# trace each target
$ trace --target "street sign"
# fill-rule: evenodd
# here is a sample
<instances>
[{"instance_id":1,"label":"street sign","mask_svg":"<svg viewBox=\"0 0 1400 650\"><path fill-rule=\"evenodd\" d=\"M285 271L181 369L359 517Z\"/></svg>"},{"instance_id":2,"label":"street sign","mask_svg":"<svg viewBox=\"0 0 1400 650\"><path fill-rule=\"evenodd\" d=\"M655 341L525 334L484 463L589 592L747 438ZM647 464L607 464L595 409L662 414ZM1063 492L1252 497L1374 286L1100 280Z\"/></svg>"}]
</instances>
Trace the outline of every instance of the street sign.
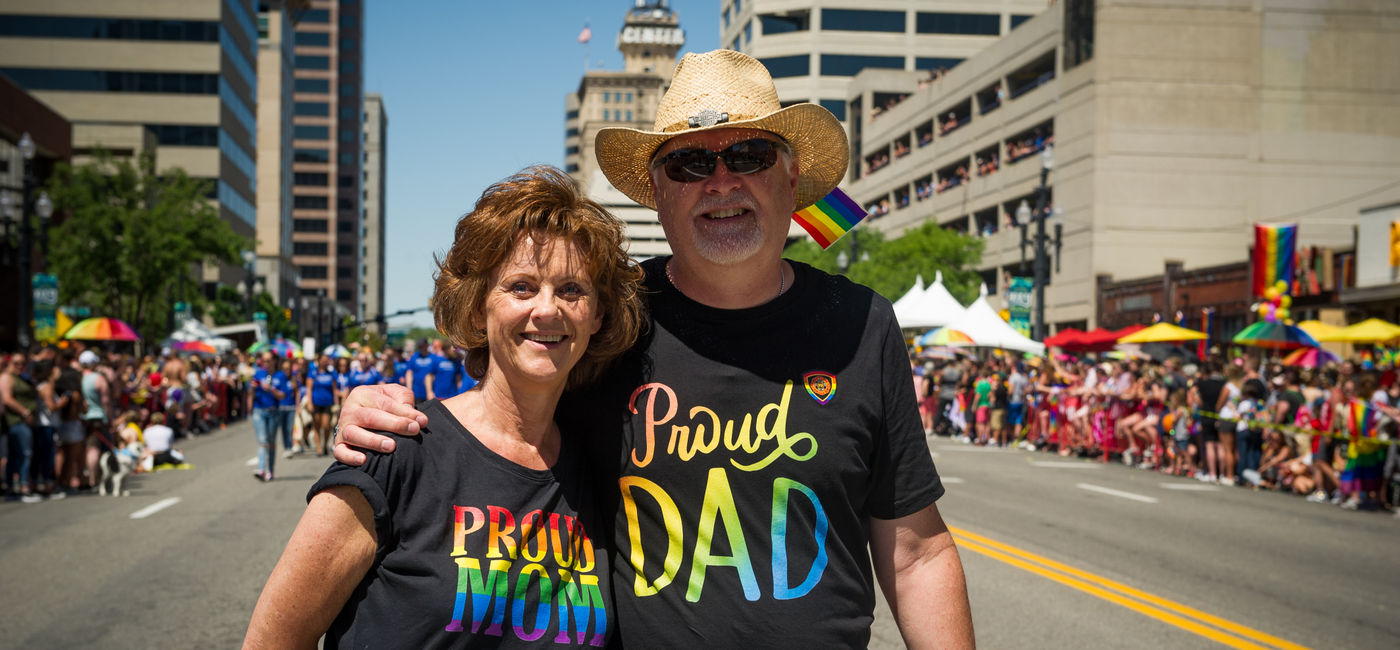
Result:
<instances>
[{"instance_id":1,"label":"street sign","mask_svg":"<svg viewBox=\"0 0 1400 650\"><path fill-rule=\"evenodd\" d=\"M41 341L52 341L57 340L60 334L58 330L57 315L59 293L57 277L49 274L35 274L33 278L33 308L34 340Z\"/></svg>"},{"instance_id":2,"label":"street sign","mask_svg":"<svg viewBox=\"0 0 1400 650\"><path fill-rule=\"evenodd\" d=\"M1010 314L1009 324L1018 332L1029 337L1031 333L1031 312L1034 300L1033 295L1034 283L1032 278L1022 277L1011 277L1007 295L1008 310Z\"/></svg>"}]
</instances>

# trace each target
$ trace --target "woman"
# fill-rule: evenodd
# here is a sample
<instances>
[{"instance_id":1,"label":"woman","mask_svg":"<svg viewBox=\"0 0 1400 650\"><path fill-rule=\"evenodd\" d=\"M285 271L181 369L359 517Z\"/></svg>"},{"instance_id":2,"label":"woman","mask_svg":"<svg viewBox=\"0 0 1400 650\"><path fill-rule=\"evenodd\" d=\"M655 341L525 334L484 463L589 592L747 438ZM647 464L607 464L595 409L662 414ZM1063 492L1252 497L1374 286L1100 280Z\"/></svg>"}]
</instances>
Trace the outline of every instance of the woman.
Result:
<instances>
[{"instance_id":1,"label":"woman","mask_svg":"<svg viewBox=\"0 0 1400 650\"><path fill-rule=\"evenodd\" d=\"M52 360L40 360L34 364L32 375L38 395L37 429L35 431L35 461L37 465L38 483L37 490L40 494L62 498L67 494L55 486L56 435L61 422L60 415L68 406L71 395L60 395L55 386L61 373Z\"/></svg>"},{"instance_id":2,"label":"woman","mask_svg":"<svg viewBox=\"0 0 1400 650\"><path fill-rule=\"evenodd\" d=\"M273 420L274 430L269 434L275 437L276 431L280 430L286 458L290 458L302 452L300 445L293 445L293 424L297 407L300 382L296 382L291 359L281 358L277 361L278 367L271 380L275 389L282 392L277 402L276 416Z\"/></svg>"},{"instance_id":3,"label":"woman","mask_svg":"<svg viewBox=\"0 0 1400 650\"><path fill-rule=\"evenodd\" d=\"M330 418L332 407L336 405L338 400L337 377L329 357L322 355L314 366L309 369L305 386L311 402L313 432L311 436L318 456L326 456L328 452L328 444L330 433Z\"/></svg>"},{"instance_id":4,"label":"woman","mask_svg":"<svg viewBox=\"0 0 1400 650\"><path fill-rule=\"evenodd\" d=\"M606 551L594 549L586 533L594 515L588 481L581 478L581 442L560 434L552 415L565 385L590 381L634 340L642 320L636 297L642 273L623 253L621 225L556 169L538 166L491 186L458 225L453 247L439 263L433 300L436 326L468 353L468 371L481 383L466 393L421 404L430 421L422 436L404 438L393 455L374 456L360 469L335 464L314 487L309 507L262 593L244 647L275 645L311 647L328 627L326 646L528 645L601 644L608 635ZM486 578L512 585L494 597L467 596L470 583ZM592 600L592 607L563 606L565 592ZM454 522L447 536L444 514Z\"/></svg>"},{"instance_id":5,"label":"woman","mask_svg":"<svg viewBox=\"0 0 1400 650\"><path fill-rule=\"evenodd\" d=\"M24 502L33 502L40 499L32 493L29 478L30 468L33 452L34 429L38 424L37 419L39 406L37 392L32 384L21 375L27 362L27 357L22 352L11 355L0 377L0 402L15 453L10 455L9 464L5 469L3 480Z\"/></svg>"}]
</instances>

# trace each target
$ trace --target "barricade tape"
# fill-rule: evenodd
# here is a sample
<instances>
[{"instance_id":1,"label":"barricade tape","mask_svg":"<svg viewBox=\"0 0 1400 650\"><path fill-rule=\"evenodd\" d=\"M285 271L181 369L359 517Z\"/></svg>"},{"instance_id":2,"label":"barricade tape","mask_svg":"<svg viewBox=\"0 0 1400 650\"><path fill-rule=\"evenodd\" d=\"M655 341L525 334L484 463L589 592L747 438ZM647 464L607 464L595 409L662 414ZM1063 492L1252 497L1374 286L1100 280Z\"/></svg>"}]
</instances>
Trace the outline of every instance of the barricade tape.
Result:
<instances>
[{"instance_id":1,"label":"barricade tape","mask_svg":"<svg viewBox=\"0 0 1400 650\"><path fill-rule=\"evenodd\" d=\"M1271 429L1295 435L1305 435L1313 437L1324 437L1347 441L1364 440L1377 445L1393 445L1400 444L1400 440L1392 440L1388 433L1377 428L1377 437L1360 438L1347 434L1319 431L1315 429L1301 427L1294 425L1274 423L1266 421L1222 416L1218 413L1209 411L1193 410L1193 415L1204 416L1215 420L1238 423L1244 422L1251 428Z\"/></svg>"}]
</instances>

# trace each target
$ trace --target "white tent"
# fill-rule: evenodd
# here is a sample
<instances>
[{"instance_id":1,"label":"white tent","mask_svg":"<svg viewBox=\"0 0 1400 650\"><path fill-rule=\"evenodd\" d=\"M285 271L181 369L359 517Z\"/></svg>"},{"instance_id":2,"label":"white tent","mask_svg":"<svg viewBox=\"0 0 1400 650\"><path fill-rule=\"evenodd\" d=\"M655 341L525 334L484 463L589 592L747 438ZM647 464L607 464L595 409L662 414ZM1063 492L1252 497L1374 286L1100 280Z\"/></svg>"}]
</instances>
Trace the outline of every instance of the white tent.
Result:
<instances>
[{"instance_id":1,"label":"white tent","mask_svg":"<svg viewBox=\"0 0 1400 650\"><path fill-rule=\"evenodd\" d=\"M916 294L913 289L895 304L895 313L901 328L912 329L925 329L944 326L961 318L965 310L943 285L941 272L937 272L934 282L921 292ZM919 288L921 281L921 276L916 281L915 289Z\"/></svg>"},{"instance_id":2,"label":"white tent","mask_svg":"<svg viewBox=\"0 0 1400 650\"><path fill-rule=\"evenodd\" d=\"M167 340L162 342L162 347L168 347L172 342L181 341L202 341L209 344L221 353L230 351L236 344L230 339L217 335L197 319L185 317L180 323L176 330L172 332Z\"/></svg>"},{"instance_id":3,"label":"white tent","mask_svg":"<svg viewBox=\"0 0 1400 650\"><path fill-rule=\"evenodd\" d=\"M969 335L978 346L993 347L1037 354L1044 354L1045 346L1022 335L1011 327L987 302L987 285L983 284L980 289L980 297L971 304L959 318L947 326Z\"/></svg>"},{"instance_id":4,"label":"white tent","mask_svg":"<svg viewBox=\"0 0 1400 650\"><path fill-rule=\"evenodd\" d=\"M904 310L908 309L911 305L920 300L925 290L921 274L916 275L916 283L900 298L893 303L893 306L897 315Z\"/></svg>"}]
</instances>

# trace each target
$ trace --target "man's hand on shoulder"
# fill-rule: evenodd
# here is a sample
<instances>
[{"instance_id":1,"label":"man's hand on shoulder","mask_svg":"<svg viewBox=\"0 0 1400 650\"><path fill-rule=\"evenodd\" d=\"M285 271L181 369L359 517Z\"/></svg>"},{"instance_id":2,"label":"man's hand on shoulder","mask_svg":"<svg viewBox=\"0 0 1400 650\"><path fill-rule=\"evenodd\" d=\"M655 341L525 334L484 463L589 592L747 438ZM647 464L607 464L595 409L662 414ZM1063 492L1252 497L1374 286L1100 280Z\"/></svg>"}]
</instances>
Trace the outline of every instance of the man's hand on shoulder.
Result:
<instances>
[{"instance_id":1,"label":"man's hand on shoulder","mask_svg":"<svg viewBox=\"0 0 1400 650\"><path fill-rule=\"evenodd\" d=\"M395 384L357 386L345 397L337 425L338 430L333 451L335 459L347 465L358 466L366 463L366 457L359 449L365 449L392 452L396 446L393 439L378 432L388 432L403 435L417 435L427 424L427 416L415 409L412 391L406 387Z\"/></svg>"}]
</instances>

